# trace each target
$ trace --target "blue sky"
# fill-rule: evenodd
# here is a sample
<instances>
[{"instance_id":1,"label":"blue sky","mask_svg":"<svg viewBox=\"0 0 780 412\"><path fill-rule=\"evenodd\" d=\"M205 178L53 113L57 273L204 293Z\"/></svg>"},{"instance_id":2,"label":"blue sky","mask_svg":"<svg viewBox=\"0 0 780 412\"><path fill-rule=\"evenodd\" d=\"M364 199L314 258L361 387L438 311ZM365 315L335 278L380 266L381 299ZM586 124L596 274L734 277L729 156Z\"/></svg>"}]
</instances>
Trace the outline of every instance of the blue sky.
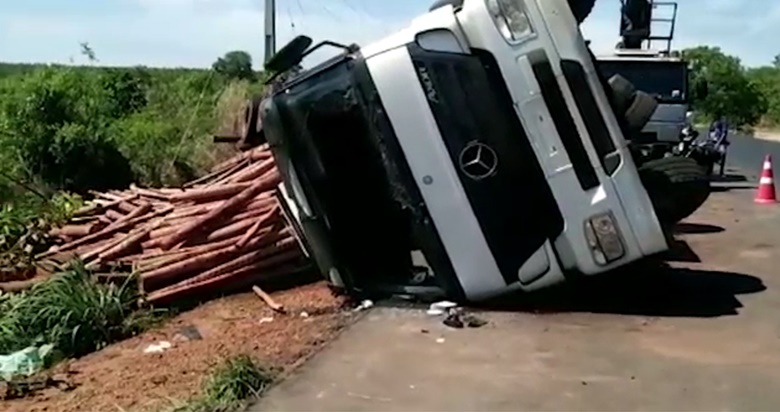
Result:
<instances>
[{"instance_id":1,"label":"blue sky","mask_svg":"<svg viewBox=\"0 0 780 412\"><path fill-rule=\"evenodd\" d=\"M263 52L263 0L5 0L0 3L0 61L83 63L85 58L79 54L79 43L88 41L102 64L125 65L207 67L219 56L230 50L248 50L260 62ZM745 64L752 66L768 64L780 50L780 2L765 0L679 0L680 6L675 46L680 48L701 44L719 45L727 52L739 56ZM317 39L325 38L362 44L391 32L417 14L425 11L431 0L277 0L279 44L298 34L305 33ZM599 0L593 15L582 27L597 51L608 51L618 41L619 0Z\"/></svg>"}]
</instances>

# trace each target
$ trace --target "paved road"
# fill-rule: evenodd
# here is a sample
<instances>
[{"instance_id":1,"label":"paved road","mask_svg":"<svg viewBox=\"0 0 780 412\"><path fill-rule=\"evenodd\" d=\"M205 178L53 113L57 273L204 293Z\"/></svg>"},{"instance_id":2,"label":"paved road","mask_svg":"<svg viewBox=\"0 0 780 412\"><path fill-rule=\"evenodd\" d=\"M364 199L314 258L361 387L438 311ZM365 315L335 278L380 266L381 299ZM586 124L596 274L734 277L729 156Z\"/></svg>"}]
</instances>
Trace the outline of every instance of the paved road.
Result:
<instances>
[{"instance_id":1,"label":"paved road","mask_svg":"<svg viewBox=\"0 0 780 412\"><path fill-rule=\"evenodd\" d=\"M766 154L771 154L774 160L780 162L780 142L773 142L740 135L736 135L730 138L732 144L729 148L727 163L727 167L737 167L744 173L749 180L755 180L756 176L760 175L763 159ZM780 166L778 162L777 166Z\"/></svg>"},{"instance_id":2,"label":"paved road","mask_svg":"<svg viewBox=\"0 0 780 412\"><path fill-rule=\"evenodd\" d=\"M376 308L290 378L273 389L251 411L316 411L574 410L687 410L780 410L780 274L776 270L780 245L780 207L754 204L751 190L732 189L714 193L706 205L679 228L683 242L676 246L671 268L636 269L615 278L599 277L561 293L562 299L551 299L552 307L508 307L478 314L491 323L480 329L449 329L420 310ZM757 161L759 168L764 150L777 150L776 146L735 138L734 162L747 168Z\"/></svg>"}]
</instances>

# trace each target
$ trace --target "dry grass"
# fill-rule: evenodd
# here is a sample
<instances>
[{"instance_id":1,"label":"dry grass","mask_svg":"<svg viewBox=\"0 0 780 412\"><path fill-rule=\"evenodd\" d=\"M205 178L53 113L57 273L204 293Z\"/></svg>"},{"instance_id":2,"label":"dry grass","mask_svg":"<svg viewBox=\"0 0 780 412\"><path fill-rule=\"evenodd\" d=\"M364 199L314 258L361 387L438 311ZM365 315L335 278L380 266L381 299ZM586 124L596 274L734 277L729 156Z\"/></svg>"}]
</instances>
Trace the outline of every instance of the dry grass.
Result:
<instances>
[{"instance_id":1,"label":"dry grass","mask_svg":"<svg viewBox=\"0 0 780 412\"><path fill-rule=\"evenodd\" d=\"M234 134L238 132L243 114L243 107L245 102L250 96L250 84L245 81L238 81L230 84L224 89L218 101L215 109L215 113L220 122L218 132L226 134Z\"/></svg>"},{"instance_id":2,"label":"dry grass","mask_svg":"<svg viewBox=\"0 0 780 412\"><path fill-rule=\"evenodd\" d=\"M237 81L229 84L222 92L214 109L219 123L215 131L215 135L235 135L239 133L243 111L244 104L251 94L251 85L245 81ZM209 139L197 141L195 151L197 155L196 163L200 170L208 170L216 164L236 154L238 150L231 144L215 144Z\"/></svg>"}]
</instances>

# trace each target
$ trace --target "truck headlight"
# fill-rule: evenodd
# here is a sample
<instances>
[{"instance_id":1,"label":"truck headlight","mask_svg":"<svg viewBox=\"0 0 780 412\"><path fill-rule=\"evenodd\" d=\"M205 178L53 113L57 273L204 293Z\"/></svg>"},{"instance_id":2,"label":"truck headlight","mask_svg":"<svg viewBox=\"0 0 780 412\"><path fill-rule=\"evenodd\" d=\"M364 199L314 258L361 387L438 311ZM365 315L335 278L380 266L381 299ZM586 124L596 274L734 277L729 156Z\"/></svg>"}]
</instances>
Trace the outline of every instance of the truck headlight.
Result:
<instances>
[{"instance_id":1,"label":"truck headlight","mask_svg":"<svg viewBox=\"0 0 780 412\"><path fill-rule=\"evenodd\" d=\"M593 216L585 222L585 236L590 249L596 263L600 265L605 265L622 257L625 252L623 243L614 215L610 212Z\"/></svg>"},{"instance_id":2,"label":"truck headlight","mask_svg":"<svg viewBox=\"0 0 780 412\"><path fill-rule=\"evenodd\" d=\"M531 24L522 0L486 0L486 4L489 12L498 30L507 41L511 43L519 43L533 36L535 32Z\"/></svg>"}]
</instances>

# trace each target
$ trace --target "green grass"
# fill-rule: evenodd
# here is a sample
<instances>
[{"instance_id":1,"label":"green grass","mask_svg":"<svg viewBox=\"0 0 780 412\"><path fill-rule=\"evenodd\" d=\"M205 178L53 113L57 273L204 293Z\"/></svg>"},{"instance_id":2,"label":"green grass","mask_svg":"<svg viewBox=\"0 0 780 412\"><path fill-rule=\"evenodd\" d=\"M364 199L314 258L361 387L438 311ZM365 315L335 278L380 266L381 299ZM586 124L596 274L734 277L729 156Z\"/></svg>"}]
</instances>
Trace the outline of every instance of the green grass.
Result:
<instances>
[{"instance_id":1,"label":"green grass","mask_svg":"<svg viewBox=\"0 0 780 412\"><path fill-rule=\"evenodd\" d=\"M273 380L272 372L258 365L247 355L239 355L228 359L216 367L207 378L204 384L203 392L201 396L186 404L175 408L173 412L231 412L241 410L247 406L250 400L259 396L266 390Z\"/></svg>"},{"instance_id":2,"label":"green grass","mask_svg":"<svg viewBox=\"0 0 780 412\"><path fill-rule=\"evenodd\" d=\"M3 191L3 179L0 175L0 282L25 278L24 274L32 272L35 254L44 250L50 245L48 241L48 233L51 227L60 225L67 221L72 215L84 202L79 196L66 193L59 193L49 197L32 193L15 194Z\"/></svg>"},{"instance_id":3,"label":"green grass","mask_svg":"<svg viewBox=\"0 0 780 412\"><path fill-rule=\"evenodd\" d=\"M122 285L98 284L81 265L77 265L73 270L55 275L50 279L35 286L28 292L0 297L0 353L9 353L34 345L52 343L60 357L79 357L97 350L109 344L136 334L152 324L157 314L150 310L136 311L137 289L132 277Z\"/></svg>"}]
</instances>

